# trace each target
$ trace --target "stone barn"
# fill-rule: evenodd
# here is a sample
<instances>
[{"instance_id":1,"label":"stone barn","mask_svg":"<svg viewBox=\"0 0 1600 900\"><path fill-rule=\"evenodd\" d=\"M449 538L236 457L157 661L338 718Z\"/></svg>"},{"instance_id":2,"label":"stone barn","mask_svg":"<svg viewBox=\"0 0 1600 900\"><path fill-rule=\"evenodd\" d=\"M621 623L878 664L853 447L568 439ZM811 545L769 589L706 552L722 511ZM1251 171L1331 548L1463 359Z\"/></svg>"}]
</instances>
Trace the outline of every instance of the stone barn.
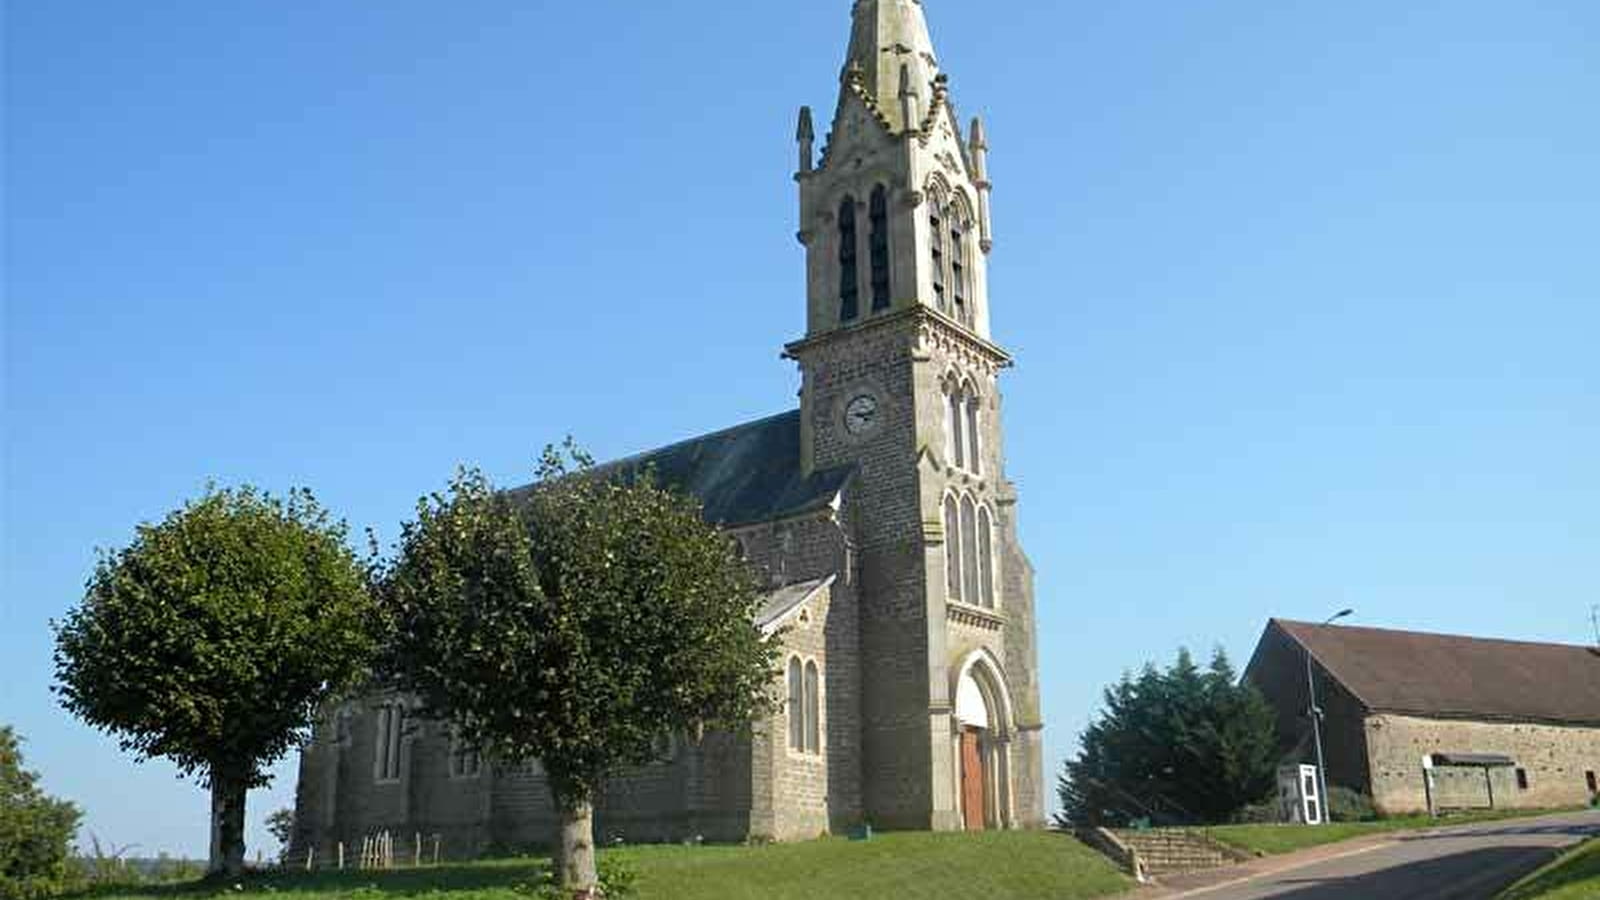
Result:
<instances>
[{"instance_id":1,"label":"stone barn","mask_svg":"<svg viewBox=\"0 0 1600 900\"><path fill-rule=\"evenodd\" d=\"M1532 643L1273 620L1269 623L1245 675L1276 709L1287 762L1315 762L1307 687L1314 683L1323 716L1329 787L1345 787L1369 795L1386 815L1482 808L1550 808L1589 804L1600 789L1600 652L1591 647Z\"/></svg>"}]
</instances>

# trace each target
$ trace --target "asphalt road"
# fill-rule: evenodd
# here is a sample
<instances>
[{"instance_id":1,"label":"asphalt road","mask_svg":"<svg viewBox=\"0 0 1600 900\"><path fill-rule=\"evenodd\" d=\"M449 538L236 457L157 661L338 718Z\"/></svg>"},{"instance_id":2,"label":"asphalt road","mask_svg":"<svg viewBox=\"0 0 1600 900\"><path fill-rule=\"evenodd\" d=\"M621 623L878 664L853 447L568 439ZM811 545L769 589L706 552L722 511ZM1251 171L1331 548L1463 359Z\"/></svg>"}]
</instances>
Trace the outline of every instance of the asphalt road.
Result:
<instances>
[{"instance_id":1,"label":"asphalt road","mask_svg":"<svg viewBox=\"0 0 1600 900\"><path fill-rule=\"evenodd\" d=\"M1600 813L1590 812L1535 819L1448 828L1439 831L1394 837L1393 842L1364 847L1353 853L1262 876L1244 883L1228 884L1171 895L1170 900L1193 897L1197 900L1454 900L1491 900L1507 887L1552 859L1555 855L1589 837L1600 836Z\"/></svg>"}]
</instances>

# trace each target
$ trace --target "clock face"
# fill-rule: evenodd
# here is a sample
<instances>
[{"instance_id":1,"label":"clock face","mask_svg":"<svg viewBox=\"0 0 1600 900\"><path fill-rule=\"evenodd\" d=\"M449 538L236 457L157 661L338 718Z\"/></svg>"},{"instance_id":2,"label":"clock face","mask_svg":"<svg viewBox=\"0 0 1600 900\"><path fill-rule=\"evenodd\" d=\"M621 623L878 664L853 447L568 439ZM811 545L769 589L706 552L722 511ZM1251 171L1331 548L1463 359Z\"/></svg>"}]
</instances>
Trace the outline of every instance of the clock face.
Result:
<instances>
[{"instance_id":1,"label":"clock face","mask_svg":"<svg viewBox=\"0 0 1600 900\"><path fill-rule=\"evenodd\" d=\"M850 401L845 410L844 423L847 431L853 435L861 435L875 428L879 421L879 406L877 400L869 395L861 395Z\"/></svg>"}]
</instances>

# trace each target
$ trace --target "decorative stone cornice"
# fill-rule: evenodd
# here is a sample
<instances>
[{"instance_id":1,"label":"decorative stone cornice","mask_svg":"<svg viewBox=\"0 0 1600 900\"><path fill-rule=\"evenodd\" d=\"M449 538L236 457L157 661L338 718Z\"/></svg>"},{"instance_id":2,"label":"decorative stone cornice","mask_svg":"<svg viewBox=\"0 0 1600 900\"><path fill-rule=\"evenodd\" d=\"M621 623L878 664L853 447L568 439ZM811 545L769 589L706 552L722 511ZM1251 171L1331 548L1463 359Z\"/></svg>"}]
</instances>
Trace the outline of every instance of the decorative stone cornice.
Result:
<instances>
[{"instance_id":1,"label":"decorative stone cornice","mask_svg":"<svg viewBox=\"0 0 1600 900\"><path fill-rule=\"evenodd\" d=\"M997 612L977 607L947 601L946 606L947 620L955 624L996 632L1000 631L1006 623L1005 618Z\"/></svg>"},{"instance_id":2,"label":"decorative stone cornice","mask_svg":"<svg viewBox=\"0 0 1600 900\"><path fill-rule=\"evenodd\" d=\"M859 323L814 335L785 345L782 357L797 361L814 351L841 341L880 331L904 328L912 331L913 355L927 355L937 350L971 368L993 375L1014 365L1014 360L1006 351L942 313L920 304L893 313L871 317Z\"/></svg>"},{"instance_id":3,"label":"decorative stone cornice","mask_svg":"<svg viewBox=\"0 0 1600 900\"><path fill-rule=\"evenodd\" d=\"M998 346L936 310L923 307L918 329L917 350L924 353L940 352L968 368L993 376L1014 365L1014 359Z\"/></svg>"}]
</instances>

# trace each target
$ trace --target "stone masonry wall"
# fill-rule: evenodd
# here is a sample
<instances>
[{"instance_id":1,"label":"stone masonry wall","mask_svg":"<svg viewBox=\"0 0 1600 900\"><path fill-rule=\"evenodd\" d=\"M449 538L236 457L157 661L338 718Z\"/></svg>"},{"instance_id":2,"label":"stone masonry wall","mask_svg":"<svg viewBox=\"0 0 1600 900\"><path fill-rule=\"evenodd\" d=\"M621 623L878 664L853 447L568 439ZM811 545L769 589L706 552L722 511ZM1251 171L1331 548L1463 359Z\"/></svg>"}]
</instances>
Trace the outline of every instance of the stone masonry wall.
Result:
<instances>
[{"instance_id":1,"label":"stone masonry wall","mask_svg":"<svg viewBox=\"0 0 1600 900\"><path fill-rule=\"evenodd\" d=\"M1365 729L1372 769L1372 791L1378 807L1390 814L1422 811L1427 808L1422 761L1425 755L1437 753L1497 754L1511 757L1526 774L1528 787L1518 788L1516 769L1497 770L1494 775L1495 803L1502 808L1549 808L1589 804L1592 797L1588 773L1600 772L1600 728L1521 723L1498 723L1433 719L1393 715L1374 715L1367 719ZM1481 805L1487 794L1481 771L1460 770L1441 773L1437 778L1444 805Z\"/></svg>"},{"instance_id":2,"label":"stone masonry wall","mask_svg":"<svg viewBox=\"0 0 1600 900\"><path fill-rule=\"evenodd\" d=\"M998 366L949 327L924 325L920 338L923 349L918 361L920 469L930 619L944 622L942 629L930 629L937 666L928 675L934 682L933 708L952 710L954 682L964 661L981 649L997 662L1009 702L1010 719L1006 724L1006 781L997 788L1005 795L1006 826L1043 827L1045 815L1042 738L1032 566L1019 543L1016 519L1017 491L1006 476ZM969 496L992 516L996 607L990 611L948 595L947 552L952 537L945 533L943 507L946 496ZM944 386L953 381L973 385L981 399L979 465L956 467L948 457L949 409ZM944 731L947 758L940 758L936 769L947 773L950 810L959 809L960 768L956 749L954 717L947 713L935 729Z\"/></svg>"},{"instance_id":3,"label":"stone masonry wall","mask_svg":"<svg viewBox=\"0 0 1600 900\"><path fill-rule=\"evenodd\" d=\"M824 675L826 755L821 761L787 759L783 742L774 760L769 732L786 736L783 714L758 730L754 739L711 734L699 745L675 737L671 759L618 776L609 783L596 805L597 837L634 843L689 840L741 841L755 834L790 839L843 829L860 820L859 655L856 633L856 589L851 578L841 576L832 590L810 602L806 624L797 626L789 642L800 652L818 661ZM313 743L303 751L297 799L300 827L295 850L316 845L320 858L332 859L339 841L353 849L366 836L389 830L401 844L418 835L439 835L446 858L471 858L491 848L526 848L549 844L557 824L547 779L536 764L520 766L485 764L477 777L450 777L450 735L442 723L408 719L402 747L401 778L386 784L375 780L378 706L393 697L378 695L344 704L318 727ZM845 568L851 554L844 529L828 515L741 529L736 533L752 564L772 586L824 577Z\"/></svg>"},{"instance_id":4,"label":"stone masonry wall","mask_svg":"<svg viewBox=\"0 0 1600 900\"><path fill-rule=\"evenodd\" d=\"M803 424L816 468L852 464L858 473L847 497L845 520L857 541L860 660L873 676L861 679L860 712L862 749L860 763L864 818L881 828L926 829L934 824L929 728L929 648L915 436L917 399L911 375L912 331L908 320L870 321L854 331L797 353L804 373ZM878 418L872 431L852 436L844 426L845 406L863 394L877 400Z\"/></svg>"}]
</instances>

